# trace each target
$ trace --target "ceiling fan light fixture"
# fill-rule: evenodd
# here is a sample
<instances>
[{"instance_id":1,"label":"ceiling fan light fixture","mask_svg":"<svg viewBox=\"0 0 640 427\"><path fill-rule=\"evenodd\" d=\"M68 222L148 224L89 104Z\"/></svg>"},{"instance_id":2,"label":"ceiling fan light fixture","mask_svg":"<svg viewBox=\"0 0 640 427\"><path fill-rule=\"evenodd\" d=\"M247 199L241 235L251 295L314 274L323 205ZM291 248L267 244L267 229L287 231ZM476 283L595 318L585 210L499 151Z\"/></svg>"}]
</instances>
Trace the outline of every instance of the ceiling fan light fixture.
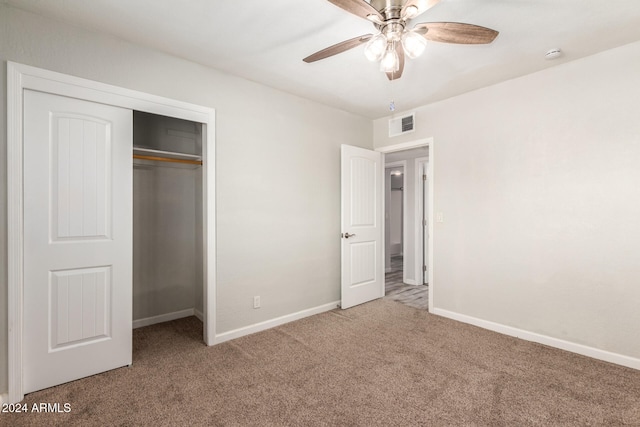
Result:
<instances>
[{"instance_id":1,"label":"ceiling fan light fixture","mask_svg":"<svg viewBox=\"0 0 640 427\"><path fill-rule=\"evenodd\" d=\"M366 58L370 61L375 62L381 60L387 48L387 38L382 34L380 33L373 37L366 43L364 51Z\"/></svg>"},{"instance_id":2,"label":"ceiling fan light fixture","mask_svg":"<svg viewBox=\"0 0 640 427\"><path fill-rule=\"evenodd\" d=\"M409 58L414 59L421 55L424 51L426 47L427 43L426 39L422 36L415 32L409 31L405 31L402 36L402 44L405 52Z\"/></svg>"},{"instance_id":3,"label":"ceiling fan light fixture","mask_svg":"<svg viewBox=\"0 0 640 427\"><path fill-rule=\"evenodd\" d=\"M382 25L383 23L383 22L378 16L373 14L370 14L366 16L366 19L376 24Z\"/></svg>"},{"instance_id":4,"label":"ceiling fan light fixture","mask_svg":"<svg viewBox=\"0 0 640 427\"><path fill-rule=\"evenodd\" d=\"M417 7L414 5L412 5L405 8L402 18L404 20L408 20L413 18L417 16L419 11Z\"/></svg>"},{"instance_id":5,"label":"ceiling fan light fixture","mask_svg":"<svg viewBox=\"0 0 640 427\"><path fill-rule=\"evenodd\" d=\"M439 22L423 22L412 25L413 29L408 28L407 23L442 1L440 0L327 0L332 4L375 25L376 32L345 40L323 49L303 59L307 64L336 55L356 47L365 45L364 53L369 61L379 61L380 70L386 73L388 80L393 81L402 77L406 59L415 59L423 53L429 40L445 43L474 45L491 43L499 35L498 31L477 25L451 21ZM390 104L390 111L395 109L393 100Z\"/></svg>"},{"instance_id":6,"label":"ceiling fan light fixture","mask_svg":"<svg viewBox=\"0 0 640 427\"><path fill-rule=\"evenodd\" d=\"M399 70L399 58L397 53L394 47L393 48L393 43L390 43L388 48L385 52L380 62L380 71L387 73L391 73L395 72Z\"/></svg>"}]
</instances>

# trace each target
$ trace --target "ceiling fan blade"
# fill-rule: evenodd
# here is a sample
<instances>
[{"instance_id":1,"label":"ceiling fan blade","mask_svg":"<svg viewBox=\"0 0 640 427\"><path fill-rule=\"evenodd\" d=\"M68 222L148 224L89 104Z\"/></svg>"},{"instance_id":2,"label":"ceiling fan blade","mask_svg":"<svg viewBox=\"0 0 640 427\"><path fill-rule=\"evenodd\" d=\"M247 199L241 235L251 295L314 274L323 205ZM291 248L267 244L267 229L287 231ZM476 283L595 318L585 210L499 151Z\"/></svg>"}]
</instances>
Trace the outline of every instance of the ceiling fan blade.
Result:
<instances>
[{"instance_id":1,"label":"ceiling fan blade","mask_svg":"<svg viewBox=\"0 0 640 427\"><path fill-rule=\"evenodd\" d=\"M398 71L392 72L387 72L386 74L389 80L399 79L402 75L404 67L405 59L405 55L402 43L396 43L396 53L398 54L399 62L399 67Z\"/></svg>"},{"instance_id":2,"label":"ceiling fan blade","mask_svg":"<svg viewBox=\"0 0 640 427\"><path fill-rule=\"evenodd\" d=\"M484 44L491 43L497 36L500 32L488 28L471 24L451 22L436 22L432 23L421 23L416 25L414 29L421 33L426 29L428 30L424 36L427 40L446 43L463 44Z\"/></svg>"},{"instance_id":3,"label":"ceiling fan blade","mask_svg":"<svg viewBox=\"0 0 640 427\"><path fill-rule=\"evenodd\" d=\"M359 45L367 42L372 36L372 34L367 34L350 39L336 44L321 50L303 59L304 62L309 63L313 62L341 53L345 51L353 48Z\"/></svg>"},{"instance_id":4,"label":"ceiling fan blade","mask_svg":"<svg viewBox=\"0 0 640 427\"><path fill-rule=\"evenodd\" d=\"M381 13L368 3L363 0L327 0L337 6L355 15L369 20L377 18L380 21L384 21L384 17L380 14ZM375 18L367 18L371 15Z\"/></svg>"},{"instance_id":5,"label":"ceiling fan blade","mask_svg":"<svg viewBox=\"0 0 640 427\"><path fill-rule=\"evenodd\" d=\"M407 19L412 19L423 13L440 2L440 0L408 0L403 7L401 12L401 16ZM409 12L411 7L415 7L415 13ZM406 14L409 13L409 15Z\"/></svg>"}]
</instances>

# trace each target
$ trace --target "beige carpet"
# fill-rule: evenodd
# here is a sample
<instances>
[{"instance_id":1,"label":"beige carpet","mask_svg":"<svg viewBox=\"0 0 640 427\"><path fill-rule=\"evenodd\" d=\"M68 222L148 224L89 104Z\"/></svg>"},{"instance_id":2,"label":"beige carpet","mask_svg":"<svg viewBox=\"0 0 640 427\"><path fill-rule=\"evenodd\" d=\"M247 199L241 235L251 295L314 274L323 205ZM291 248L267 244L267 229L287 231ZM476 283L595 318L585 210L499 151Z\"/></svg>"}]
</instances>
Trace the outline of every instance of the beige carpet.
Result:
<instances>
[{"instance_id":1,"label":"beige carpet","mask_svg":"<svg viewBox=\"0 0 640 427\"><path fill-rule=\"evenodd\" d=\"M200 343L201 325L194 317L134 330L134 365L28 395L24 402L71 403L70 414L0 414L0 425L25 425L176 426L186 425L265 426L282 425L411 426L471 425L484 426L569 425L640 425L640 372L486 331L432 315L390 300L380 300L343 311L335 310L209 348Z\"/></svg>"}]
</instances>

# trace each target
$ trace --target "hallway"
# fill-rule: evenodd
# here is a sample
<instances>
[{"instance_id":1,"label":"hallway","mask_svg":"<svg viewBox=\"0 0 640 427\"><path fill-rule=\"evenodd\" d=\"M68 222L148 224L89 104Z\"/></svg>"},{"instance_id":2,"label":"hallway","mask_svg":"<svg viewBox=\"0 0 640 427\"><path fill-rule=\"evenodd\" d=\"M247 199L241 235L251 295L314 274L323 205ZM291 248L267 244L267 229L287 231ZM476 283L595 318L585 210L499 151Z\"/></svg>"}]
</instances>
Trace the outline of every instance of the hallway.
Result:
<instances>
[{"instance_id":1,"label":"hallway","mask_svg":"<svg viewBox=\"0 0 640 427\"><path fill-rule=\"evenodd\" d=\"M403 283L403 256L393 256L391 259L391 271L385 274L385 298L387 298L418 309L428 310L428 285L408 285Z\"/></svg>"}]
</instances>

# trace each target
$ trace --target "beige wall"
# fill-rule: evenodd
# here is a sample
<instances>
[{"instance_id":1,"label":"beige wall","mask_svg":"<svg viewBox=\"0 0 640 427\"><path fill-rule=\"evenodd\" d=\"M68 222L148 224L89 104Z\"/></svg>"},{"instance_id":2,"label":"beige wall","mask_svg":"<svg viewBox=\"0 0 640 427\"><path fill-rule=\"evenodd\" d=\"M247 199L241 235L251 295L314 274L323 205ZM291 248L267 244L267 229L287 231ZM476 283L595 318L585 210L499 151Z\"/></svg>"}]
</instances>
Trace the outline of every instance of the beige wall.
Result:
<instances>
[{"instance_id":1,"label":"beige wall","mask_svg":"<svg viewBox=\"0 0 640 427\"><path fill-rule=\"evenodd\" d=\"M372 146L371 120L363 118L167 55L0 5L0 76L4 77L7 60L13 61L209 107L216 108L216 142L218 287L217 328L220 333L339 300L340 261L339 174L340 144L349 144L368 148ZM6 168L5 81L3 77L0 143L0 192L3 202L0 212L0 281L0 392L6 390L7 307L6 298ZM253 295L261 295L262 308L254 310L251 303Z\"/></svg>"},{"instance_id":2,"label":"beige wall","mask_svg":"<svg viewBox=\"0 0 640 427\"><path fill-rule=\"evenodd\" d=\"M633 358L632 364L640 368L640 342L638 338L640 287L640 122L640 46L639 42L417 109L415 133L390 140L387 136L387 118L374 121L374 146L379 147L433 136L432 164L435 188L434 212L443 212L444 222L434 224L434 306L438 309Z\"/></svg>"}]
</instances>

